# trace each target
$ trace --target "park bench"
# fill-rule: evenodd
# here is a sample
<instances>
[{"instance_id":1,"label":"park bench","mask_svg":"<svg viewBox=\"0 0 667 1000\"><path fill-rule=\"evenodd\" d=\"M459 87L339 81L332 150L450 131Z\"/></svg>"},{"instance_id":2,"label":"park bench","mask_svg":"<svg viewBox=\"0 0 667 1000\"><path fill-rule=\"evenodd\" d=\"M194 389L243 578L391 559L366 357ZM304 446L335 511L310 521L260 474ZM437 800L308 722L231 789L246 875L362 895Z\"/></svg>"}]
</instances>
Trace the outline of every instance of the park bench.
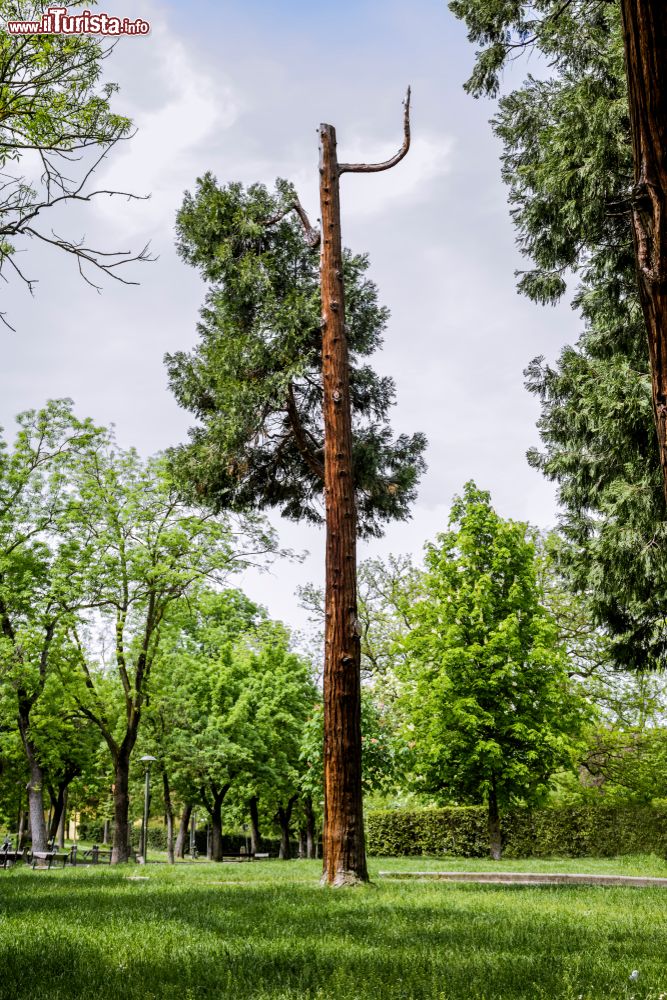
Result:
<instances>
[{"instance_id":1,"label":"park bench","mask_svg":"<svg viewBox=\"0 0 667 1000\"><path fill-rule=\"evenodd\" d=\"M33 869L45 869L50 870L53 865L61 861L63 869L66 865L69 858L69 852L61 852L54 850L49 850L45 851L31 851L31 863Z\"/></svg>"},{"instance_id":2,"label":"park bench","mask_svg":"<svg viewBox=\"0 0 667 1000\"><path fill-rule=\"evenodd\" d=\"M100 849L98 845L93 845L93 847L84 851L81 855L84 860L93 864L104 863L111 863L112 850L104 849Z\"/></svg>"},{"instance_id":3,"label":"park bench","mask_svg":"<svg viewBox=\"0 0 667 1000\"><path fill-rule=\"evenodd\" d=\"M6 868L21 861L27 860L27 850L24 848L23 850L19 851L7 848L7 849L0 850L0 867Z\"/></svg>"},{"instance_id":4,"label":"park bench","mask_svg":"<svg viewBox=\"0 0 667 1000\"><path fill-rule=\"evenodd\" d=\"M222 858L223 861L252 861L256 857L252 853L242 852L224 852Z\"/></svg>"}]
</instances>

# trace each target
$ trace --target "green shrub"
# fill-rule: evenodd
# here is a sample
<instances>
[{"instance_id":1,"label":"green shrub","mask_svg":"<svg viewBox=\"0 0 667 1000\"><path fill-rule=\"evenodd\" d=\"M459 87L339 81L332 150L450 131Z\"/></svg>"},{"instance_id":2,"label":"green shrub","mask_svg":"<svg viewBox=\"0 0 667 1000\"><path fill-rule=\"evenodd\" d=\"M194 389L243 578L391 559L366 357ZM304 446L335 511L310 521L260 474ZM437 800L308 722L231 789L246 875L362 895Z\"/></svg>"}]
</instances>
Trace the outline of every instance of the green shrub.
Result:
<instances>
[{"instance_id":1,"label":"green shrub","mask_svg":"<svg viewBox=\"0 0 667 1000\"><path fill-rule=\"evenodd\" d=\"M514 809L503 816L503 849L506 857L591 856L601 857L640 853L667 855L667 805L633 807L632 806L587 805L529 810ZM367 817L367 841L370 854L384 856L430 855L479 857L488 855L487 817L485 808L480 806L398 810L370 811Z\"/></svg>"}]
</instances>

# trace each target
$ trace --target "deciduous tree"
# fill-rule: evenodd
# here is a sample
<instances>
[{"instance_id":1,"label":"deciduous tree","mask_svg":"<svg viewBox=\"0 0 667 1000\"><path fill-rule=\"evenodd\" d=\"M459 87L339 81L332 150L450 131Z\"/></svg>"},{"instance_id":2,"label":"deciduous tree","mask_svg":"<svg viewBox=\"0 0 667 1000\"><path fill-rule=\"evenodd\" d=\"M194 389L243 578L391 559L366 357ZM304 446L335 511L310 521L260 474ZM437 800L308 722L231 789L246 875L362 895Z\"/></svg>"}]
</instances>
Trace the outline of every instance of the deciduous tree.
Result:
<instances>
[{"instance_id":1,"label":"deciduous tree","mask_svg":"<svg viewBox=\"0 0 667 1000\"><path fill-rule=\"evenodd\" d=\"M501 858L501 810L514 802L535 803L546 796L553 773L573 766L576 738L587 711L569 678L567 658L554 621L541 603L536 574L535 551L525 524L501 519L491 507L490 495L468 482L461 497L455 499L450 516L450 529L427 547L423 600L414 608L415 625L406 640L411 659L406 675L407 716L415 746L417 786L446 801L487 802L491 857Z\"/></svg>"}]
</instances>

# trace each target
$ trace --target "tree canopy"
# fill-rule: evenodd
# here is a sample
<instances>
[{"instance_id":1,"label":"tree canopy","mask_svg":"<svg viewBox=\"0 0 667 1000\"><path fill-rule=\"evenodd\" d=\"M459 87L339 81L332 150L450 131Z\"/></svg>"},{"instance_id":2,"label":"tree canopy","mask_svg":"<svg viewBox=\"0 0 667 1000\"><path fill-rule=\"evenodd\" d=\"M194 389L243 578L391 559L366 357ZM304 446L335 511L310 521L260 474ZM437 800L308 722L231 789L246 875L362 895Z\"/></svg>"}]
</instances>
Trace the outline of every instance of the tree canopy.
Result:
<instances>
[{"instance_id":1,"label":"tree canopy","mask_svg":"<svg viewBox=\"0 0 667 1000\"><path fill-rule=\"evenodd\" d=\"M219 185L210 173L199 180L194 194L187 193L177 218L178 250L185 261L198 269L210 284L198 329L201 341L193 351L166 356L170 384L180 404L194 413L199 423L190 433L191 441L173 452L176 471L193 496L207 499L217 509L256 509L273 506L290 519L322 523L323 455L319 254L299 221L288 211L296 195L289 184L279 180L273 193L262 185ZM379 348L389 313L378 304L377 288L367 276L368 257L346 251L344 263L353 428L354 467L360 535L380 535L385 520L407 518L423 465L424 435L392 435L387 419L396 394L392 378L377 375L363 360Z\"/></svg>"},{"instance_id":2,"label":"tree canopy","mask_svg":"<svg viewBox=\"0 0 667 1000\"><path fill-rule=\"evenodd\" d=\"M545 798L554 772L573 766L575 741L586 712L568 676L566 651L559 639L556 624L540 601L534 546L523 523L502 520L491 507L490 495L469 482L451 508L450 529L427 547L423 599L414 607L414 626L405 641L410 655L404 677L411 736L415 744L417 786L448 801L488 802L491 856L501 857L500 809L517 802L535 803Z\"/></svg>"}]
</instances>

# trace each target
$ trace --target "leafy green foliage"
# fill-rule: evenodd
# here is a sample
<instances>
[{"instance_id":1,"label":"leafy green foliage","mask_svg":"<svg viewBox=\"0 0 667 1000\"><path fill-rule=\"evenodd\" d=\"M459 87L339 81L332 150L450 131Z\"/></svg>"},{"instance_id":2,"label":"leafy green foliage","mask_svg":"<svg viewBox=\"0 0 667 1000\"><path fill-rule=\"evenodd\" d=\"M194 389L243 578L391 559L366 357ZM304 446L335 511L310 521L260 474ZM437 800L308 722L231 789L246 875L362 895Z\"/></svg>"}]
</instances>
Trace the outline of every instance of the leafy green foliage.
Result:
<instances>
[{"instance_id":1,"label":"leafy green foliage","mask_svg":"<svg viewBox=\"0 0 667 1000\"><path fill-rule=\"evenodd\" d=\"M323 459L319 255L288 208L295 198L291 185L279 180L273 194L261 185L220 187L210 173L198 180L195 195L188 193L177 216L178 251L186 262L198 268L210 285L199 325L200 343L190 354L180 352L166 357L170 383L180 405L193 412L200 423L190 431L191 442L172 453L177 474L191 496L207 499L217 510L276 508L289 519L322 523ZM379 348L388 313L378 304L376 287L367 277L368 258L344 252L347 333L351 360L350 381L354 444L353 457L361 535L380 535L385 520L406 518L423 467L424 436L420 434L393 438L387 420L395 395L393 380L376 374L363 360Z\"/></svg>"},{"instance_id":2,"label":"leafy green foliage","mask_svg":"<svg viewBox=\"0 0 667 1000\"><path fill-rule=\"evenodd\" d=\"M521 278L519 289L538 302L555 302L565 291L568 272L580 279L573 302L585 326L576 346L564 348L555 366L535 358L526 371L528 389L539 398L543 411L538 425L544 447L530 451L529 462L558 484L565 547L561 559L573 587L586 594L596 620L606 625L614 639L612 651L618 665L643 669L664 666L667 647L665 623L667 524L652 407L646 331L638 300L630 211L633 175L619 5L583 2L506 3L501 0L456 0L451 9L467 21L472 37L483 49L471 88L477 93L497 89L498 78L483 77L491 52L508 59L514 45L534 45L550 64L550 77L544 81L528 77L524 85L503 97L493 126L503 143L503 175L508 186L519 246L534 267Z\"/></svg>"},{"instance_id":3,"label":"leafy green foliage","mask_svg":"<svg viewBox=\"0 0 667 1000\"><path fill-rule=\"evenodd\" d=\"M505 857L512 858L569 857L614 857L645 852L663 857L667 848L665 829L667 810L663 804L650 807L579 803L575 805L528 810L515 808L507 811L504 818ZM366 817L369 853L384 856L426 855L475 858L487 854L486 811L481 807L470 806L414 810L371 810Z\"/></svg>"},{"instance_id":4,"label":"leafy green foliage","mask_svg":"<svg viewBox=\"0 0 667 1000\"><path fill-rule=\"evenodd\" d=\"M493 793L501 807L517 802L533 803L545 799L553 773L572 766L576 739L587 711L567 675L568 662L555 623L541 603L536 574L535 551L524 524L502 520L491 507L489 494L469 482L451 509L450 530L427 547L424 598L413 610L414 627L406 639L411 668L405 672L406 715L415 745L417 784L444 801L478 802Z\"/></svg>"}]
</instances>

